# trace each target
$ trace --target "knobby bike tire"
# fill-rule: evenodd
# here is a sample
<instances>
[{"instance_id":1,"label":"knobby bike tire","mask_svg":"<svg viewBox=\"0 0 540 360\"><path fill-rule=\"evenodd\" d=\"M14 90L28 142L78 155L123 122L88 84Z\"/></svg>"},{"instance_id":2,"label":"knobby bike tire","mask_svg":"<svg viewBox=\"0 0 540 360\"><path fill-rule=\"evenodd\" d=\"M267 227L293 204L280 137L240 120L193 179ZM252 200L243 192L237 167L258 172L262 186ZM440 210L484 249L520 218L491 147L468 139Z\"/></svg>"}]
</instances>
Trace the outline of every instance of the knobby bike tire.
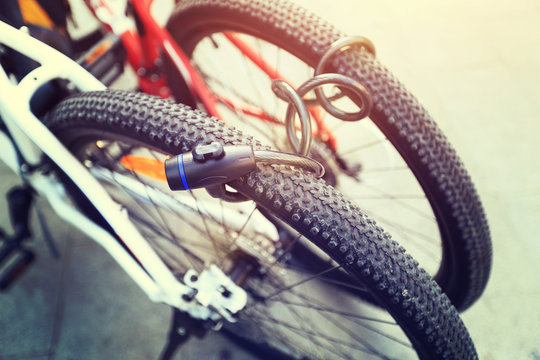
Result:
<instances>
[{"instance_id":1,"label":"knobby bike tire","mask_svg":"<svg viewBox=\"0 0 540 360\"><path fill-rule=\"evenodd\" d=\"M310 173L285 166L265 166L231 183L232 187L261 206L307 238L346 270L352 278L357 279L392 316L410 340L420 358L427 359L441 358L464 359L475 359L476 355L472 341L457 312L447 297L425 271L386 233L338 192ZM247 144L257 149L266 148L253 139L215 119L187 107L144 94L116 90L77 94L59 103L45 118L44 122L69 149L76 149L80 143L97 136L129 139L169 154L188 152L197 144L218 141L224 144ZM338 299L336 311L345 304ZM335 356L346 357L338 352Z\"/></svg>"},{"instance_id":2,"label":"knobby bike tire","mask_svg":"<svg viewBox=\"0 0 540 360\"><path fill-rule=\"evenodd\" d=\"M492 250L488 224L481 202L469 175L454 149L428 113L417 100L374 56L363 48L357 47L333 57L327 71L340 73L355 79L365 86L373 98L374 106L370 117L401 155L418 180L430 203L437 220L442 240L442 258L440 267L434 278L449 297L458 310L465 310L478 299L486 287L491 268ZM331 44L345 35L325 21L292 3L280 0L259 1L245 0L186 0L178 3L175 11L168 24L168 29L181 47L189 56L199 40L207 34L224 31L233 31L252 35L265 40L289 52L314 67Z\"/></svg>"}]
</instances>

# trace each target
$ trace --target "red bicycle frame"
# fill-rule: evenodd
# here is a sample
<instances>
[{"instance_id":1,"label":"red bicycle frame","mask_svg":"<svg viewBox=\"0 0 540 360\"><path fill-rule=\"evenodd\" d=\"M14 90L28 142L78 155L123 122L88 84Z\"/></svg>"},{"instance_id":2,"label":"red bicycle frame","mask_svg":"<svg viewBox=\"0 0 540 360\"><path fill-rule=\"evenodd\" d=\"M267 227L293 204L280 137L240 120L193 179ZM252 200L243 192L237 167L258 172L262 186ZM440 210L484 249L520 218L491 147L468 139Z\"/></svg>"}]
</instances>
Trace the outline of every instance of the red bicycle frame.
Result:
<instances>
[{"instance_id":1,"label":"red bicycle frame","mask_svg":"<svg viewBox=\"0 0 540 360\"><path fill-rule=\"evenodd\" d=\"M217 95L210 91L197 71L191 64L189 58L178 46L168 31L155 20L151 12L151 7L154 0L129 0L142 31L134 31L132 27L126 25L127 19L124 10L113 9L107 0L84 0L97 18L106 25L108 29L120 37L127 52L127 60L137 74L139 88L144 92L166 98L170 97L171 93L164 73L157 70L163 52L169 58L182 76L194 98L202 103L209 114L221 119L216 105L220 103L248 115L256 117L264 121L283 123L258 108L244 104L238 104ZM269 64L246 42L241 39L237 34L225 33L225 37L272 80L277 79L288 80ZM316 136L335 150L337 145L335 138L322 119L321 108L309 108L309 110L317 126Z\"/></svg>"}]
</instances>

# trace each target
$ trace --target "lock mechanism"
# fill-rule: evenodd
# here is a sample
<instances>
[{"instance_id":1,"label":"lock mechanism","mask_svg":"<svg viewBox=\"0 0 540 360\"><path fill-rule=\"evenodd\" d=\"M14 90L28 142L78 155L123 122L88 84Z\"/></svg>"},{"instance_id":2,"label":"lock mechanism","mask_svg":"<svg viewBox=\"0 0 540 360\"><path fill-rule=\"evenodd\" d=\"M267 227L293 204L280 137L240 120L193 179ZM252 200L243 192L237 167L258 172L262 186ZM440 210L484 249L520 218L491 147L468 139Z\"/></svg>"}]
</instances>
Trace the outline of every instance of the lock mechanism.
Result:
<instances>
[{"instance_id":1,"label":"lock mechanism","mask_svg":"<svg viewBox=\"0 0 540 360\"><path fill-rule=\"evenodd\" d=\"M256 169L256 164L254 152L251 146L224 146L220 143L216 142L209 144L201 144L196 146L191 152L178 155L168 159L165 162L165 171L168 183L171 190L186 190L214 186L224 184L244 175Z\"/></svg>"}]
</instances>

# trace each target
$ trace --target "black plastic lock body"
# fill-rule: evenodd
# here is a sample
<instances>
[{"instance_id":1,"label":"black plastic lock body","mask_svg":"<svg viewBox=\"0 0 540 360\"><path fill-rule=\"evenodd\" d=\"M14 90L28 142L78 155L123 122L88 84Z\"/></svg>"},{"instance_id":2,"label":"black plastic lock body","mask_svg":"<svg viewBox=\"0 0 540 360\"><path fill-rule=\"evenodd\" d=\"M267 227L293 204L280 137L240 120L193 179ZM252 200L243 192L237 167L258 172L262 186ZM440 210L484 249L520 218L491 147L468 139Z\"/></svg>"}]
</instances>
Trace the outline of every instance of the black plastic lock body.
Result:
<instances>
[{"instance_id":1,"label":"black plastic lock body","mask_svg":"<svg viewBox=\"0 0 540 360\"><path fill-rule=\"evenodd\" d=\"M256 169L255 157L253 150L250 146L223 146L218 143L214 143L207 145L199 145L190 153L181 154L165 160L165 170L168 183L171 190L186 190L205 187L227 183Z\"/></svg>"}]
</instances>

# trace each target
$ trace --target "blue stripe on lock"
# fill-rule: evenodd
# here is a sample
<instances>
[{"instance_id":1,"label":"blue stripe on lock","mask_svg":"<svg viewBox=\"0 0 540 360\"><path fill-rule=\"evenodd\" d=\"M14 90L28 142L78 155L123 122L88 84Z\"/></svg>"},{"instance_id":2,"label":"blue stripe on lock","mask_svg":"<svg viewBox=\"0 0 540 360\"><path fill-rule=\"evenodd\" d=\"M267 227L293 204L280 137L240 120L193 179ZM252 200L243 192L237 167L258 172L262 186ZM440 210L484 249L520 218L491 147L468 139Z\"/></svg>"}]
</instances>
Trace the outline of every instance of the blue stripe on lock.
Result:
<instances>
[{"instance_id":1,"label":"blue stripe on lock","mask_svg":"<svg viewBox=\"0 0 540 360\"><path fill-rule=\"evenodd\" d=\"M183 185L185 190L190 190L189 186L188 186L185 172L184 167L183 154L179 155L180 161L178 161L178 168L181 179Z\"/></svg>"}]
</instances>

